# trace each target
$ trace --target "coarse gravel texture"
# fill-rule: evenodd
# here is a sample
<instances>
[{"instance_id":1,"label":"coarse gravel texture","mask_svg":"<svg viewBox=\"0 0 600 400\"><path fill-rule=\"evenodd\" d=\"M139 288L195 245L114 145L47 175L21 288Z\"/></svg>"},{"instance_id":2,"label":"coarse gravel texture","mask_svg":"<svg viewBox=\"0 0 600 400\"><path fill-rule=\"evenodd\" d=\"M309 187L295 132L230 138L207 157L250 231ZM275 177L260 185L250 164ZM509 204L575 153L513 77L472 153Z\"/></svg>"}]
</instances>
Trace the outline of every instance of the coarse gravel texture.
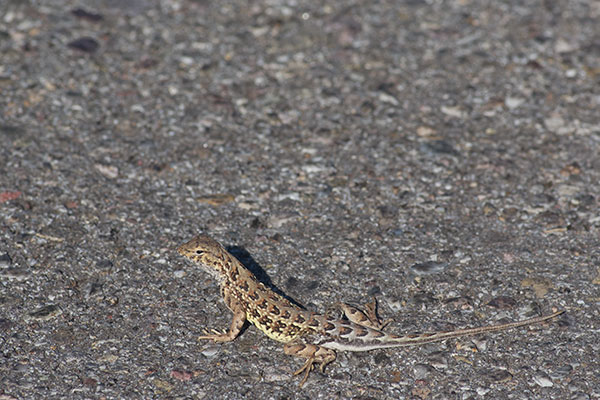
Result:
<instances>
[{"instance_id":1,"label":"coarse gravel texture","mask_svg":"<svg viewBox=\"0 0 600 400\"><path fill-rule=\"evenodd\" d=\"M506 0L307 1L105 0L3 0L0 7L0 399L244 399L600 399L600 3L596 1ZM325 312L341 300L361 304L376 295L383 318L395 318L388 330L397 333L457 328L520 319L565 309L565 315L539 326L403 349L341 354L325 373L313 372L303 389L291 375L304 361L284 355L281 346L250 326L233 343L213 344L196 340L204 328L227 328L231 317L214 281L176 254L176 246L201 231L227 244L242 261L307 308Z\"/></svg>"}]
</instances>

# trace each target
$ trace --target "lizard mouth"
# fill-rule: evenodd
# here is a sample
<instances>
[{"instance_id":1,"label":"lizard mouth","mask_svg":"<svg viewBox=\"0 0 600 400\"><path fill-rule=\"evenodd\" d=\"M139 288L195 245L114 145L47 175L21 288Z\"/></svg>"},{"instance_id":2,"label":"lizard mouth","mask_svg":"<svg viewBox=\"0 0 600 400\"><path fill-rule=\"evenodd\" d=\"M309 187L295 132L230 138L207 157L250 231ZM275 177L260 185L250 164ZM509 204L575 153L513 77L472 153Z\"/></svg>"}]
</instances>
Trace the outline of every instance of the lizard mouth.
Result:
<instances>
[{"instance_id":1,"label":"lizard mouth","mask_svg":"<svg viewBox=\"0 0 600 400\"><path fill-rule=\"evenodd\" d=\"M185 256L186 254L187 256L187 251L184 244L177 247L176 251L180 254Z\"/></svg>"}]
</instances>

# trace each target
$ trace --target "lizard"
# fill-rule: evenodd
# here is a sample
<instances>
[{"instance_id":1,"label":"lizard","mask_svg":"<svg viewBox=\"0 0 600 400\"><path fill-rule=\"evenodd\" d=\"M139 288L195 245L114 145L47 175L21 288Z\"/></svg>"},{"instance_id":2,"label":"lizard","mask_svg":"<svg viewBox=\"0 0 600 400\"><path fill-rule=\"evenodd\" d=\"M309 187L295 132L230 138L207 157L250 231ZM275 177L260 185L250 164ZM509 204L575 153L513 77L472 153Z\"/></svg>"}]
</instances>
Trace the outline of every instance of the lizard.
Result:
<instances>
[{"instance_id":1,"label":"lizard","mask_svg":"<svg viewBox=\"0 0 600 400\"><path fill-rule=\"evenodd\" d=\"M355 352L417 345L454 338L510 329L543 322L561 315L565 311L558 311L548 315L508 323L447 331L400 335L385 332L383 329L390 321L381 322L377 314L375 299L362 310L346 303L338 303L346 319L317 313L302 308L262 283L236 258L219 243L207 235L198 235L176 249L179 253L199 266L218 281L221 294L227 306L232 311L233 316L229 329L221 331L214 329L205 331L197 340L211 340L216 343L232 342L240 333L246 321L250 322L269 337L284 344L284 353L306 359L302 367L294 372L294 376L305 373L298 386L304 385L315 365L324 373L325 367L336 359L336 351L348 351Z\"/></svg>"}]
</instances>

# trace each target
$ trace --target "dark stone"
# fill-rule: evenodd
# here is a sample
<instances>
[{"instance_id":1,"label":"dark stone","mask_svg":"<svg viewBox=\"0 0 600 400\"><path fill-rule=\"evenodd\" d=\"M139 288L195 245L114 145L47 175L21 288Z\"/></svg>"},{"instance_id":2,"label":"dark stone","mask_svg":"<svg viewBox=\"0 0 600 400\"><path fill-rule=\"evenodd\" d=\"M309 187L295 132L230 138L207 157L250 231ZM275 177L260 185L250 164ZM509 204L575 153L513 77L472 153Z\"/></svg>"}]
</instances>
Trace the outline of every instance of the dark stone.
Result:
<instances>
[{"instance_id":1,"label":"dark stone","mask_svg":"<svg viewBox=\"0 0 600 400\"><path fill-rule=\"evenodd\" d=\"M103 20L103 16L100 14L91 12L86 10L82 8L76 8L71 11L71 12L75 17L87 20L91 22L98 22L102 20Z\"/></svg>"},{"instance_id":2,"label":"dark stone","mask_svg":"<svg viewBox=\"0 0 600 400\"><path fill-rule=\"evenodd\" d=\"M97 51L100 46L98 42L94 38L88 37L82 37L69 42L67 46L73 49L88 53L93 53Z\"/></svg>"}]
</instances>

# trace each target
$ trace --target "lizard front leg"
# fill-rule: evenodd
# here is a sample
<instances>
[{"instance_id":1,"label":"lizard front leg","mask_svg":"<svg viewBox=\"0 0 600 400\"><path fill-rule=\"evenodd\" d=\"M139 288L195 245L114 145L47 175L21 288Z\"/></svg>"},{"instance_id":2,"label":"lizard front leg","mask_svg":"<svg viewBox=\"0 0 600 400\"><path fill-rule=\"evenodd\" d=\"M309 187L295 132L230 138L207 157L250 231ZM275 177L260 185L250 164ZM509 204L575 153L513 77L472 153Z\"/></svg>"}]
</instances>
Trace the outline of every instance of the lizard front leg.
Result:
<instances>
[{"instance_id":1,"label":"lizard front leg","mask_svg":"<svg viewBox=\"0 0 600 400\"><path fill-rule=\"evenodd\" d=\"M320 364L320 368L321 372L324 372L325 366L336 359L336 354L334 350L329 349L313 344L306 344L299 341L294 341L286 344L284 347L284 352L289 355L306 358L307 360L301 368L294 372L294 376L298 375L304 372L304 376L298 387L302 387L307 380L310 372L313 368L313 364Z\"/></svg>"},{"instance_id":2,"label":"lizard front leg","mask_svg":"<svg viewBox=\"0 0 600 400\"><path fill-rule=\"evenodd\" d=\"M233 341L237 337L241 330L246 320L246 314L245 310L241 307L234 307L232 310L234 314L232 320L229 330L224 332L220 332L214 329L210 330L214 333L210 334L205 330L206 335L201 336L197 339L200 340L205 339L212 340L216 343L226 342Z\"/></svg>"},{"instance_id":3,"label":"lizard front leg","mask_svg":"<svg viewBox=\"0 0 600 400\"><path fill-rule=\"evenodd\" d=\"M339 303L339 306L346 317L349 320L357 324L382 331L393 319L388 319L382 322L377 313L377 303L375 297L373 297L372 302L365 304L364 311L345 303Z\"/></svg>"}]
</instances>

